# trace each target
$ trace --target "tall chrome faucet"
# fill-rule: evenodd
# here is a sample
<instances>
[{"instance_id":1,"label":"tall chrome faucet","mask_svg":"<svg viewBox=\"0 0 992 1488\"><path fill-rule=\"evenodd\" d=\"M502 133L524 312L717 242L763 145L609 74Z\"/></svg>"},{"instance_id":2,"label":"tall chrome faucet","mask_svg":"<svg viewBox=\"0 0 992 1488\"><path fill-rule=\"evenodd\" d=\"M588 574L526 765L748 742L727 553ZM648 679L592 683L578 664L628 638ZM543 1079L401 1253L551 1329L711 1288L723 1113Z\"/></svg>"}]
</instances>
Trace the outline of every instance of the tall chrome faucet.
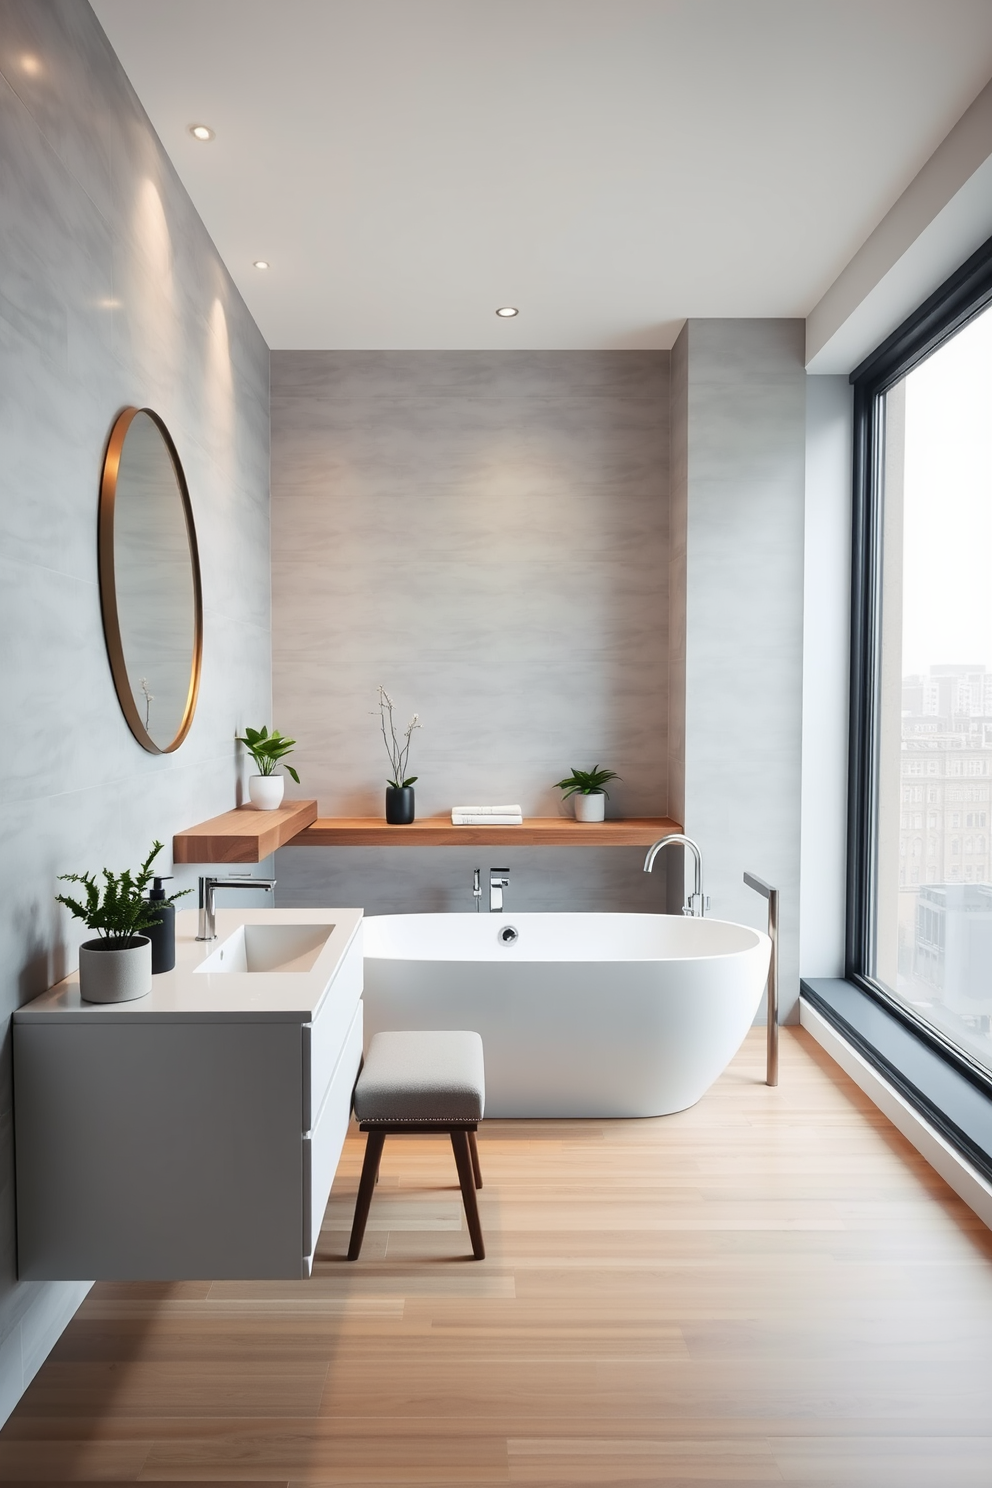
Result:
<instances>
[{"instance_id":1,"label":"tall chrome faucet","mask_svg":"<svg viewBox=\"0 0 992 1488\"><path fill-rule=\"evenodd\" d=\"M199 923L197 941L210 941L216 938L215 907L215 890L220 889L259 889L270 893L277 882L274 878L270 879L257 878L249 874L241 875L233 874L227 878L204 876L199 877Z\"/></svg>"},{"instance_id":2,"label":"tall chrome faucet","mask_svg":"<svg viewBox=\"0 0 992 1488\"><path fill-rule=\"evenodd\" d=\"M704 898L702 884L702 862L700 849L692 839L681 833L672 833L659 840L649 849L644 862L644 871L650 873L659 852L668 845L681 845L690 849L694 857L694 889L683 907L682 913L686 916L703 917L706 905Z\"/></svg>"},{"instance_id":3,"label":"tall chrome faucet","mask_svg":"<svg viewBox=\"0 0 992 1488\"><path fill-rule=\"evenodd\" d=\"M509 886L509 869L490 869L490 913L503 913L503 889Z\"/></svg>"}]
</instances>

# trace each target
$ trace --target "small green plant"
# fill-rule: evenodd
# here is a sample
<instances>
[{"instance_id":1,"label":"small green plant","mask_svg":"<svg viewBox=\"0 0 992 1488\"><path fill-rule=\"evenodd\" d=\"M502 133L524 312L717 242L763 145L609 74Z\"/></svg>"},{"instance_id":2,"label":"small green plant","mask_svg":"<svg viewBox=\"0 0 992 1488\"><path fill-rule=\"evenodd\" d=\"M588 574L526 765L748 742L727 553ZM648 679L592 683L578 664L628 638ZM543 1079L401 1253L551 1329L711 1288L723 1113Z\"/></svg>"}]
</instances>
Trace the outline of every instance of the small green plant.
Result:
<instances>
[{"instance_id":1,"label":"small green plant","mask_svg":"<svg viewBox=\"0 0 992 1488\"><path fill-rule=\"evenodd\" d=\"M598 765L589 772L572 768L571 775L556 783L556 787L564 791L563 800L574 794L602 794L609 797L609 792L604 788L607 782L621 779L613 770L601 769Z\"/></svg>"},{"instance_id":2,"label":"small green plant","mask_svg":"<svg viewBox=\"0 0 992 1488\"><path fill-rule=\"evenodd\" d=\"M404 734L404 743L400 744L396 732L393 715L394 702L381 684L378 688L378 701L381 730L394 776L386 782L393 789L405 788L413 785L419 777L406 775L412 732L421 727L418 714L414 714ZM389 731L387 735L387 722Z\"/></svg>"},{"instance_id":3,"label":"small green plant","mask_svg":"<svg viewBox=\"0 0 992 1488\"><path fill-rule=\"evenodd\" d=\"M164 844L156 840L136 875L127 870L117 875L106 869L102 870L103 885L91 874L60 874L60 880L83 885L85 889L85 901L60 894L55 900L66 906L72 914L113 945L125 945L133 936L140 935L160 921L162 903L171 903L191 890L185 890L164 900L149 901L142 896L153 876L152 863Z\"/></svg>"},{"instance_id":4,"label":"small green plant","mask_svg":"<svg viewBox=\"0 0 992 1488\"><path fill-rule=\"evenodd\" d=\"M287 754L291 753L296 744L296 740L287 738L274 728L270 735L266 727L256 730L250 727L246 727L245 737L237 736L254 760L260 775L269 776L274 775L277 765ZM300 779L294 767L286 764L285 768L296 784L300 784Z\"/></svg>"}]
</instances>

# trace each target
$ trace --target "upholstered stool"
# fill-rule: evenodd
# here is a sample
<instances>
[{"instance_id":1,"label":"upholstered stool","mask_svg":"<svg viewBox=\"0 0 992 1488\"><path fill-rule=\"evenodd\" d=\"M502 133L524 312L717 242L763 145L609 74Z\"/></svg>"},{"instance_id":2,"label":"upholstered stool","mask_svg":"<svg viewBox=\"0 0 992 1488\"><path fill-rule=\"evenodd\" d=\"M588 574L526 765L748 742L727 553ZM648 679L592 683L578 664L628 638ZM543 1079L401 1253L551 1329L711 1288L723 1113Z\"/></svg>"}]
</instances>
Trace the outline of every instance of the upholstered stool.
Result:
<instances>
[{"instance_id":1,"label":"upholstered stool","mask_svg":"<svg viewBox=\"0 0 992 1488\"><path fill-rule=\"evenodd\" d=\"M354 1111L362 1129L368 1136L348 1254L349 1261L359 1258L385 1138L389 1134L438 1132L450 1134L474 1257L481 1260L485 1254L475 1189L483 1187L476 1138L477 1124L484 1114L484 1065L482 1040L477 1033L465 1031L402 1031L378 1033L373 1037L354 1093Z\"/></svg>"}]
</instances>

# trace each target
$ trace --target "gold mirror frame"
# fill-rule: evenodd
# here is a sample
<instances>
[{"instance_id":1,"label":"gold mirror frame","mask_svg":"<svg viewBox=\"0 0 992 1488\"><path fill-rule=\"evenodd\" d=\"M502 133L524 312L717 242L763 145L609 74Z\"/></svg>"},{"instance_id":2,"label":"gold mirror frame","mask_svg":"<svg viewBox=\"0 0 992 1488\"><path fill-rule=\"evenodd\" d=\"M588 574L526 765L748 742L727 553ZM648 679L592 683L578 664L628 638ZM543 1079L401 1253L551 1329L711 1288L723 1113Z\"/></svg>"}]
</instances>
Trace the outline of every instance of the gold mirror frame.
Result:
<instances>
[{"instance_id":1,"label":"gold mirror frame","mask_svg":"<svg viewBox=\"0 0 992 1488\"><path fill-rule=\"evenodd\" d=\"M203 615L199 556L191 503L182 465L169 432L162 419L150 408L127 407L119 414L112 428L103 465L100 490L98 529L98 560L102 618L109 661L119 702L131 732L143 749L154 754L168 754L179 748L188 733L195 712L201 676ZM171 461L185 520L190 559L194 607L194 631L192 663L187 697L179 728L171 742L162 747L152 739L143 722L136 704L127 668L120 628L115 571L114 522L120 464L127 432L136 416L145 413L156 425Z\"/></svg>"}]
</instances>

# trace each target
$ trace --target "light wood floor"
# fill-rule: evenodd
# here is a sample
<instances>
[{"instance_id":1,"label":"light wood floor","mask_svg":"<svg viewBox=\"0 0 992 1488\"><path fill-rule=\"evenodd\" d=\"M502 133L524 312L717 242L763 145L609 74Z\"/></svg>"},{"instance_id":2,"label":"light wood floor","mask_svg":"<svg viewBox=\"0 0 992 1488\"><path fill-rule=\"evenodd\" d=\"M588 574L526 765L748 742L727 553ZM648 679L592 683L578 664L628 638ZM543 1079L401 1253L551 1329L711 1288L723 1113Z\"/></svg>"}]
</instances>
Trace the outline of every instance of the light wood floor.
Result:
<instances>
[{"instance_id":1,"label":"light wood floor","mask_svg":"<svg viewBox=\"0 0 992 1488\"><path fill-rule=\"evenodd\" d=\"M804 1033L783 1037L782 1084L773 1092L761 1084L762 1036L757 1033L699 1106L674 1118L631 1122L491 1123L480 1134L487 1261L469 1261L451 1153L443 1138L390 1139L361 1261L342 1263L360 1163L360 1138L350 1140L329 1209L313 1280L281 1284L98 1285L0 1434L0 1480L363 1485L450 1485L774 1484L886 1488L992 1486L992 1237Z\"/></svg>"}]
</instances>

